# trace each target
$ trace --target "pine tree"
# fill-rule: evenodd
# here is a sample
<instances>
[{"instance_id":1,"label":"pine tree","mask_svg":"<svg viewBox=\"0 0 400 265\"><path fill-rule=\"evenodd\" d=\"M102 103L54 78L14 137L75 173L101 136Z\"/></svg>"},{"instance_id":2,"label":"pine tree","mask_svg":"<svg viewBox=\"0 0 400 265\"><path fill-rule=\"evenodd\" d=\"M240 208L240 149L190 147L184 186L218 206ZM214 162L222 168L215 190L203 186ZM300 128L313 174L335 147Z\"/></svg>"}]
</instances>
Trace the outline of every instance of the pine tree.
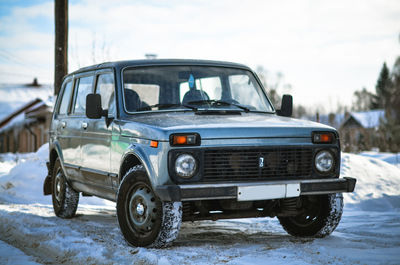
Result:
<instances>
[{"instance_id":1,"label":"pine tree","mask_svg":"<svg viewBox=\"0 0 400 265\"><path fill-rule=\"evenodd\" d=\"M384 142L383 144L386 146L388 151L394 152L398 152L400 149L400 57L398 57L395 64L392 72L389 78L389 82L386 83L385 90L386 95L383 107L385 110L385 119L381 121L379 130L381 135L383 136ZM381 75L377 85L381 79L382 75Z\"/></svg>"},{"instance_id":2,"label":"pine tree","mask_svg":"<svg viewBox=\"0 0 400 265\"><path fill-rule=\"evenodd\" d=\"M391 81L390 74L389 70L385 62L382 67L376 86L376 95L373 96L371 104L371 109L384 109L386 105L390 100Z\"/></svg>"},{"instance_id":3,"label":"pine tree","mask_svg":"<svg viewBox=\"0 0 400 265\"><path fill-rule=\"evenodd\" d=\"M393 119L397 121L400 126L400 56L399 56L396 61L392 72L392 84L393 82L392 89L392 93L391 97L390 104L392 110L391 115Z\"/></svg>"}]
</instances>

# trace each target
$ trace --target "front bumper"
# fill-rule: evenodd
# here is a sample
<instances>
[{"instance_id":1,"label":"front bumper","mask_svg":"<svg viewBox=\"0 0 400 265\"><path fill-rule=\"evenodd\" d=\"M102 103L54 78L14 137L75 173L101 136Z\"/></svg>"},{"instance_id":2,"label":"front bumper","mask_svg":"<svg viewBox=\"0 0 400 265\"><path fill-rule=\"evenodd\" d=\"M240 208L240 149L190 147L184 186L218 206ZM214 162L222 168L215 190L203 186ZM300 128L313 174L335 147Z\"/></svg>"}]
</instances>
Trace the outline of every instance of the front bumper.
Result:
<instances>
[{"instance_id":1,"label":"front bumper","mask_svg":"<svg viewBox=\"0 0 400 265\"><path fill-rule=\"evenodd\" d=\"M167 185L157 187L156 192L162 201L190 201L203 200L226 199L235 199L239 201L251 201L260 200L281 199L301 196L302 195L312 195L327 194L349 192L353 192L356 184L356 178L346 178L332 179L294 180L284 181L270 181L242 183L219 183L197 184Z\"/></svg>"}]
</instances>

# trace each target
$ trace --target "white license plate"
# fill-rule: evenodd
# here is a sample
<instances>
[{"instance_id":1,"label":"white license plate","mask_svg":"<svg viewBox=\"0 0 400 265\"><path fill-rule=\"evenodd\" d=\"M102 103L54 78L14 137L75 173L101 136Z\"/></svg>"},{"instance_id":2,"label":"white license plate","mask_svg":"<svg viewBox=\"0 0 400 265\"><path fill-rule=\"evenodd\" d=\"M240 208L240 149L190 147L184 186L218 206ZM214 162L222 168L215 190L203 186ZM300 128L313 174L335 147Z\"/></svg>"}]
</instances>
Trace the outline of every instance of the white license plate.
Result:
<instances>
[{"instance_id":1,"label":"white license plate","mask_svg":"<svg viewBox=\"0 0 400 265\"><path fill-rule=\"evenodd\" d=\"M284 198L296 197L300 195L300 186L299 182L294 184L280 184L268 185L246 186L239 186L237 190L237 200L240 201L264 200Z\"/></svg>"}]
</instances>

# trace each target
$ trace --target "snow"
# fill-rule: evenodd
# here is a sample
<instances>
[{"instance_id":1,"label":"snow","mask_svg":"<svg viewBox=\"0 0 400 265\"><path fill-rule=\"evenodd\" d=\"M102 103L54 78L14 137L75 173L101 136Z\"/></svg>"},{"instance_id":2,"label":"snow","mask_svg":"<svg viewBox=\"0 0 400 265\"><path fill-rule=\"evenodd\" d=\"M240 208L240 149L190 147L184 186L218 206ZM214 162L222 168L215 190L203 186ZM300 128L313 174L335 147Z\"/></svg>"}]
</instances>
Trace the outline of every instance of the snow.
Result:
<instances>
[{"instance_id":1,"label":"snow","mask_svg":"<svg viewBox=\"0 0 400 265\"><path fill-rule=\"evenodd\" d=\"M253 218L215 221L187 222L182 224L177 240L168 249L151 249L130 247L123 238L118 225L114 203L95 198L81 198L76 217L72 219L63 219L55 217L51 203L51 197L42 195L43 181L47 173L45 163L48 153L48 146L46 145L33 154L4 154L0 156L0 264L48 264L61 263L72 264L243 264L400 264L400 168L383 161L389 156L377 153L369 156L343 153L341 176L357 177L356 191L351 194L344 194L345 207L341 222L331 236L320 239L291 237L283 230L276 218Z\"/></svg>"},{"instance_id":2,"label":"snow","mask_svg":"<svg viewBox=\"0 0 400 265\"><path fill-rule=\"evenodd\" d=\"M355 204L365 210L370 210L377 211L395 209L400 210L400 169L395 166L381 160L370 157L365 157L352 154L342 154L342 160L341 177L357 177L357 182L355 192L344 194L346 203L351 204Z\"/></svg>"},{"instance_id":3,"label":"snow","mask_svg":"<svg viewBox=\"0 0 400 265\"><path fill-rule=\"evenodd\" d=\"M358 154L360 155L368 157L376 158L380 160L382 160L393 165L395 165L400 168L400 153L389 153L369 151L365 151Z\"/></svg>"}]
</instances>

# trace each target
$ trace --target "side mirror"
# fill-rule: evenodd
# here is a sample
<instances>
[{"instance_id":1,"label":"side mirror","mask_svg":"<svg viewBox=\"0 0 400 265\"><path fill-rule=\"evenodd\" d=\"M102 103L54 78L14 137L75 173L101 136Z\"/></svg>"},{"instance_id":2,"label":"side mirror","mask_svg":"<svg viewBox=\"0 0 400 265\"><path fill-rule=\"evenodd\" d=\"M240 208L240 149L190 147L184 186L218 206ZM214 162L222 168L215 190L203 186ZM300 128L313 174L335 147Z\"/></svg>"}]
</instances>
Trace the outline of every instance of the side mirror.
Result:
<instances>
[{"instance_id":1,"label":"side mirror","mask_svg":"<svg viewBox=\"0 0 400 265\"><path fill-rule=\"evenodd\" d=\"M281 116L290 117L292 116L293 108L293 97L290 95L283 95L282 99L281 108L280 110L277 110L277 114Z\"/></svg>"},{"instance_id":2,"label":"side mirror","mask_svg":"<svg viewBox=\"0 0 400 265\"><path fill-rule=\"evenodd\" d=\"M102 117L103 116L107 116L107 110L103 110L101 104L101 96L98 94L88 94L86 98L86 116L91 119L98 119Z\"/></svg>"}]
</instances>

